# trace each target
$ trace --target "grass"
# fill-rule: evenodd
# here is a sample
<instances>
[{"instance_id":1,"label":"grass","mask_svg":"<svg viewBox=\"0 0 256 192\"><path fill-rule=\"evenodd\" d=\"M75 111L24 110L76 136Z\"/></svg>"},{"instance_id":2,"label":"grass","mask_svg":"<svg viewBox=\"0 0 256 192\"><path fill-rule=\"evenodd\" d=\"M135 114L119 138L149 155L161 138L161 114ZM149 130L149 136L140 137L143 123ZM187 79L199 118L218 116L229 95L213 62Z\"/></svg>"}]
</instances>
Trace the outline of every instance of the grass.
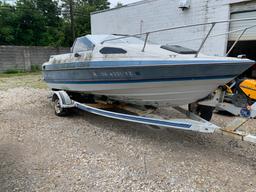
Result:
<instances>
[{"instance_id":1,"label":"grass","mask_svg":"<svg viewBox=\"0 0 256 192\"><path fill-rule=\"evenodd\" d=\"M37 65L31 65L31 69L30 72L26 72L22 70L15 69L11 69L7 70L2 73L0 73L0 78L3 77L8 77L19 76L28 75L33 73L37 74L35 73L40 73L41 71L41 67Z\"/></svg>"},{"instance_id":2,"label":"grass","mask_svg":"<svg viewBox=\"0 0 256 192\"><path fill-rule=\"evenodd\" d=\"M47 88L46 84L43 81L41 72L19 72L17 73L4 73L0 74L0 90L5 90L18 87L24 87L37 88L42 89Z\"/></svg>"},{"instance_id":3,"label":"grass","mask_svg":"<svg viewBox=\"0 0 256 192\"><path fill-rule=\"evenodd\" d=\"M10 69L6 71L5 70L4 74L13 74L22 73L22 71L18 70Z\"/></svg>"},{"instance_id":4,"label":"grass","mask_svg":"<svg viewBox=\"0 0 256 192\"><path fill-rule=\"evenodd\" d=\"M21 72L23 71L17 72L13 72L7 71L3 73L0 73L0 78L16 77L20 76L33 75L37 75L42 73L40 72Z\"/></svg>"}]
</instances>

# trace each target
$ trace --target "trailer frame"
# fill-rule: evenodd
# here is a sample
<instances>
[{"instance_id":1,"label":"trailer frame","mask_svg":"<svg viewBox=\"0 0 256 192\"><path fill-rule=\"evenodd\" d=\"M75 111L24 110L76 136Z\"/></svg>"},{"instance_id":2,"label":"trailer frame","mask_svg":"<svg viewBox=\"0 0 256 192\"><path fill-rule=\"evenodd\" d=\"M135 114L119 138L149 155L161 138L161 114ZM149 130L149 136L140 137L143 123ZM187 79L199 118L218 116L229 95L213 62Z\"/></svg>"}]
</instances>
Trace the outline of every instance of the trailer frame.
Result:
<instances>
[{"instance_id":1,"label":"trailer frame","mask_svg":"<svg viewBox=\"0 0 256 192\"><path fill-rule=\"evenodd\" d=\"M172 108L187 116L187 118L175 119L166 119L159 115L153 114L152 115L153 109L143 109L138 106L133 106L126 104L122 103L116 104L99 101L95 103L84 103L73 100L66 91L53 91L51 98L54 103L55 114L59 116L63 116L67 114L68 110L72 108L76 108L90 113L105 117L114 119L142 124L152 126L162 127L170 129L176 129L186 131L192 131L204 133L212 133L217 132L240 140L249 142L256 143L256 135L252 135L241 131L237 129L249 120L249 118L236 117L229 125L224 128L222 128L210 122L203 119L199 116L187 110L183 107L174 107ZM112 108L116 108L123 109L134 114L123 113L106 110L108 108ZM208 102L204 103L205 105L212 106Z\"/></svg>"}]
</instances>

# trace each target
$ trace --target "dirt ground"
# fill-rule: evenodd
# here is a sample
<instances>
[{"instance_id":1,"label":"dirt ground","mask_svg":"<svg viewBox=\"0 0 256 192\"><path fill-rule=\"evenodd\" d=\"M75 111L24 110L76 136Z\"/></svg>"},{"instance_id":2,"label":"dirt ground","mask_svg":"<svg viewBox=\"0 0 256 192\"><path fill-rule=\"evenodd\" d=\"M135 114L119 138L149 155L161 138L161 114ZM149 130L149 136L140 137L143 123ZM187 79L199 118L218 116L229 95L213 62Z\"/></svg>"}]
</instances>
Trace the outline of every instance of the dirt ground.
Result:
<instances>
[{"instance_id":1,"label":"dirt ground","mask_svg":"<svg viewBox=\"0 0 256 192\"><path fill-rule=\"evenodd\" d=\"M11 191L46 191L66 192L73 191L90 191L94 192L109 191L193 191L239 191L256 192L256 145L240 142L218 134L203 134L173 130L161 129L151 129L143 125L112 120L83 112L79 112L70 117L61 118L55 116L50 102L47 98L49 91L42 82L39 74L14 77L0 77L0 192ZM226 117L218 115L214 115L213 121L223 125L234 117ZM243 128L249 127L254 129L256 120L250 120Z\"/></svg>"}]
</instances>

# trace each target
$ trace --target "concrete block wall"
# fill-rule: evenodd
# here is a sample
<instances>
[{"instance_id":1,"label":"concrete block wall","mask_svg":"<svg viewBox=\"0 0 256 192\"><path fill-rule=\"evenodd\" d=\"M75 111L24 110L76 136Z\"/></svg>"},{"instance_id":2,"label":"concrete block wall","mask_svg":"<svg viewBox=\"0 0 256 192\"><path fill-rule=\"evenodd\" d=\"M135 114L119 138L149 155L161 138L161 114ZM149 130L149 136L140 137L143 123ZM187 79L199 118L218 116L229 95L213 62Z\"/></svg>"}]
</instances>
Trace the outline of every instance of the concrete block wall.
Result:
<instances>
[{"instance_id":1,"label":"concrete block wall","mask_svg":"<svg viewBox=\"0 0 256 192\"><path fill-rule=\"evenodd\" d=\"M145 0L125 6L124 7L91 14L92 32L94 34L133 34L165 28L184 25L229 19L229 4L227 1L217 0L191 0L191 5L190 9L182 11L179 7L179 0ZM152 41L163 44L179 44L197 50L202 40L196 40L190 41L188 40L202 38L207 34L210 26L198 26L200 27L187 28L153 34L149 37ZM227 35L209 39L201 52L212 55L224 55L226 49ZM227 24L222 24L216 27L213 32L215 34L220 33L224 33L228 31L229 25Z\"/></svg>"},{"instance_id":2,"label":"concrete block wall","mask_svg":"<svg viewBox=\"0 0 256 192\"><path fill-rule=\"evenodd\" d=\"M0 46L0 72L3 72L9 70L23 70L28 71L30 70L32 65L36 65L40 67L43 63L47 61L51 55L61 54L63 53L67 53L71 50L68 48L58 48L46 47L26 46Z\"/></svg>"}]
</instances>

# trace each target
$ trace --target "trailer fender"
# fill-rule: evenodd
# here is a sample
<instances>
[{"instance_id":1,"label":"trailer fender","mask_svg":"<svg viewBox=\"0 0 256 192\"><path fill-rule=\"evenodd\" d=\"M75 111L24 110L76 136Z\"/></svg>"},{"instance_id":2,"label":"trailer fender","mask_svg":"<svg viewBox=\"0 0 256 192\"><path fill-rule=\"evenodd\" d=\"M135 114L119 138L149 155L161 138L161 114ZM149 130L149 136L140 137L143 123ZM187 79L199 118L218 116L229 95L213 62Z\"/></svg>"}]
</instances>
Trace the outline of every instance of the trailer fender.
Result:
<instances>
[{"instance_id":1,"label":"trailer fender","mask_svg":"<svg viewBox=\"0 0 256 192\"><path fill-rule=\"evenodd\" d=\"M59 100L60 104L61 107L64 108L71 108L75 106L74 102L71 99L68 94L64 91L54 91L52 96L52 100L53 102L57 99Z\"/></svg>"}]
</instances>

